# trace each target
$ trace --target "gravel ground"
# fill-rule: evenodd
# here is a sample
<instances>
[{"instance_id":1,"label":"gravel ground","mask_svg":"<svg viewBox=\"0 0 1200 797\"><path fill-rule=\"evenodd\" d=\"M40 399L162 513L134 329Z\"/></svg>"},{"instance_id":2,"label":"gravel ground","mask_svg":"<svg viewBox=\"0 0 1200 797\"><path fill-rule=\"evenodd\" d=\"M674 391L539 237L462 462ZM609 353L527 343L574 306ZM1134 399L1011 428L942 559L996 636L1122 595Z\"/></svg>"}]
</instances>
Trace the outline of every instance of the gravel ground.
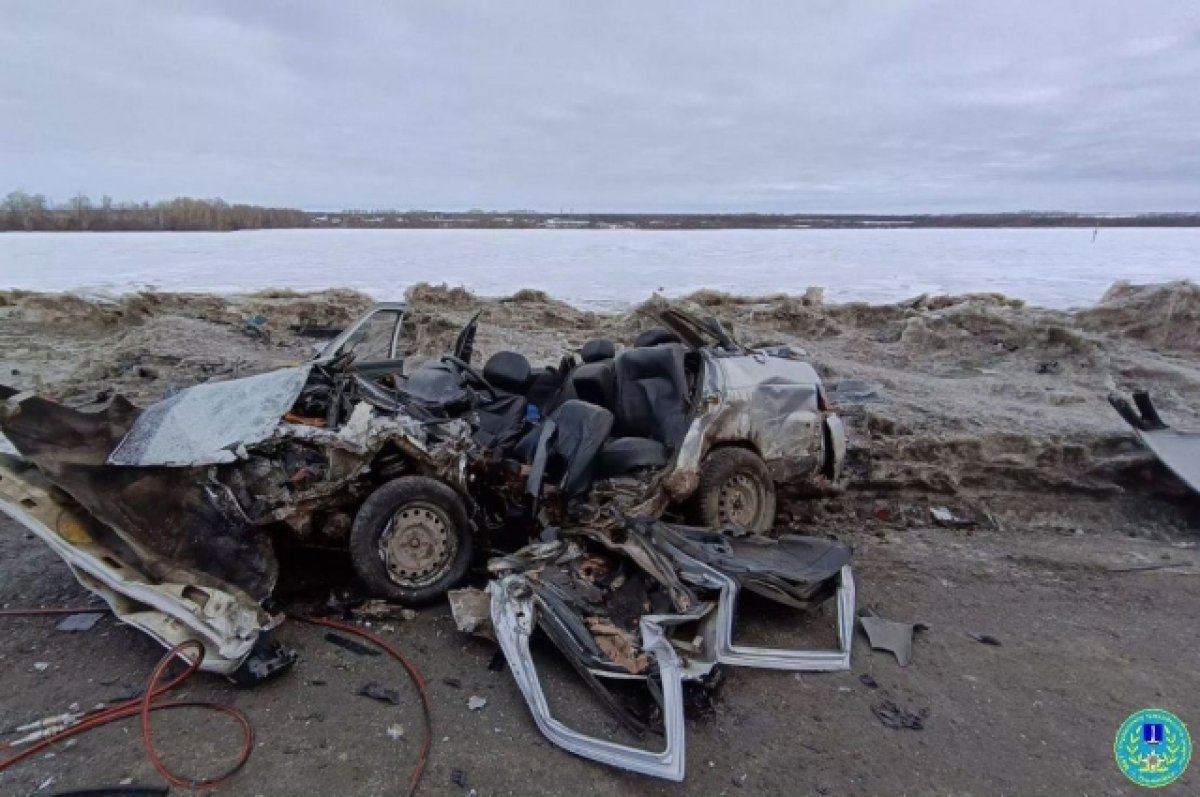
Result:
<instances>
[{"instance_id":1,"label":"gravel ground","mask_svg":"<svg viewBox=\"0 0 1200 797\"><path fill-rule=\"evenodd\" d=\"M803 675L731 669L711 712L689 716L687 780L673 785L613 770L558 751L541 738L508 672L489 670L493 646L455 631L446 606L433 607L378 631L412 657L428 679L434 707L434 745L421 793L442 795L621 794L1034 795L1141 793L1117 771L1110 750L1120 721L1139 707L1163 706L1196 726L1200 705L1196 684L1196 628L1200 620L1200 556L1195 549L1113 535L1066 535L1032 531L966 533L937 528L909 528L864 536L855 555L861 602L890 618L924 622L910 667L900 668L890 653L872 651L858 635L851 672ZM319 629L290 622L280 636L302 656L294 670L274 682L241 691L212 676L195 677L183 694L228 702L247 712L256 729L255 753L243 771L216 793L234 795L401 794L421 741L420 705L398 666L383 657L356 656L327 642ZM89 633L58 632L53 619L6 619L0 629L0 678L6 686L0 726L10 726L137 690L162 651L145 635L105 618ZM0 793L25 795L53 777L45 792L132 779L139 784L160 782L143 753L135 722L126 720L0 775ZM87 596L53 554L11 523L0 524L1 604L10 606L78 604ZM236 751L236 729L206 714L184 712L155 716L156 736L173 767L197 775L214 772ZM870 707L887 698L912 711L930 710L923 731L892 730L875 719ZM568 717L587 719L587 696L569 688L561 668L550 668L552 695ZM399 689L401 705L382 704L354 694L369 680ZM1185 795L1200 787L1200 770L1193 769L1170 790ZM980 645L968 633L992 634L1002 646ZM473 694L489 701L478 713L466 707ZM1112 572L1108 569L1168 564L1169 568ZM465 772L465 788L453 782L454 769ZM394 724L404 729L399 740L386 735ZM859 680L866 673L879 684L874 690Z\"/></svg>"}]
</instances>

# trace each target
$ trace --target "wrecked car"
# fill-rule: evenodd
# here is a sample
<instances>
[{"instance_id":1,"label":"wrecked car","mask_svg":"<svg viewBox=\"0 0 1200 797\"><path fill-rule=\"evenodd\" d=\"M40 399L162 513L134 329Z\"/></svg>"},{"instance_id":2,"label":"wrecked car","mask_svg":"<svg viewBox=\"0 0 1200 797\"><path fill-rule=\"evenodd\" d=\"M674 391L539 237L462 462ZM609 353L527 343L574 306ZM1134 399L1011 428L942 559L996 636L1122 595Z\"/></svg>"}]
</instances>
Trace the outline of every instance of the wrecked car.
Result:
<instances>
[{"instance_id":1,"label":"wrecked car","mask_svg":"<svg viewBox=\"0 0 1200 797\"><path fill-rule=\"evenodd\" d=\"M278 619L263 609L278 579L278 550L298 543L345 546L360 580L374 595L414 605L439 598L464 578L478 550L516 548L502 536L516 528L521 545L544 527L595 524L611 510L636 519L680 515L696 525L766 531L775 523L775 482L799 477L837 480L845 453L844 433L814 370L791 348L746 349L716 321L661 300L642 308L660 324L619 353L612 341L590 340L574 358L536 370L517 352L497 352L478 370L472 364L478 315L461 331L450 353L406 371L400 351L404 305L377 306L303 365L181 390L142 411L119 396L100 407L77 411L29 393L0 390L0 427L22 456L0 461L0 508L30 528L66 559L84 584L124 611L123 617L168 645L198 635L207 643L206 668L234 673Z\"/></svg>"}]
</instances>

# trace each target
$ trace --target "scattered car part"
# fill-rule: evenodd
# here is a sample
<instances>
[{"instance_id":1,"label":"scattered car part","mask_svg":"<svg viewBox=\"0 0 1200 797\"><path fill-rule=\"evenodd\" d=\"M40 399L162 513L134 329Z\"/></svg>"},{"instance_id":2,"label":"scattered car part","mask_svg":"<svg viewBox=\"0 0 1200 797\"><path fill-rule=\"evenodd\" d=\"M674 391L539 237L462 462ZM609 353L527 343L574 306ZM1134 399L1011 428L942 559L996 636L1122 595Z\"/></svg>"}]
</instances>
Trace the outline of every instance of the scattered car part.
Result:
<instances>
[{"instance_id":1,"label":"scattered car part","mask_svg":"<svg viewBox=\"0 0 1200 797\"><path fill-rule=\"evenodd\" d=\"M401 702L398 690L386 687L379 683L374 681L364 684L357 692L358 695L368 697L377 701L397 705Z\"/></svg>"},{"instance_id":2,"label":"scattered car part","mask_svg":"<svg viewBox=\"0 0 1200 797\"><path fill-rule=\"evenodd\" d=\"M785 537L770 541L717 539L720 535L657 523L656 532L669 535L664 543L686 578L700 579L704 585L720 590L716 611L703 626L706 642L713 658L720 663L736 666L794 671L833 671L849 669L853 635L855 592L848 549L830 541L799 537ZM807 608L829 596L826 589L836 578L836 593L838 649L834 650L782 650L734 645L738 591L744 588L794 608ZM787 570L787 562L795 569Z\"/></svg>"},{"instance_id":3,"label":"scattered car part","mask_svg":"<svg viewBox=\"0 0 1200 797\"><path fill-rule=\"evenodd\" d=\"M914 713L901 707L891 700L885 700L871 706L871 710L875 715L885 726L895 729L908 729L918 731L923 730L925 721L930 714L928 707Z\"/></svg>"},{"instance_id":4,"label":"scattered car part","mask_svg":"<svg viewBox=\"0 0 1200 797\"><path fill-rule=\"evenodd\" d=\"M380 651L367 645L364 645L354 640L333 632L327 632L325 635L325 640L342 649L360 656L376 656L381 655Z\"/></svg>"},{"instance_id":5,"label":"scattered car part","mask_svg":"<svg viewBox=\"0 0 1200 797\"><path fill-rule=\"evenodd\" d=\"M854 586L851 571L848 565L842 568L838 576L837 607L837 633L840 646L835 650L786 650L734 645L733 638L736 621L736 602L739 586L736 580L711 569L709 575L719 582L723 580L718 607L709 637L717 661L732 666L798 671L833 671L849 669L851 652L854 597Z\"/></svg>"},{"instance_id":6,"label":"scattered car part","mask_svg":"<svg viewBox=\"0 0 1200 797\"><path fill-rule=\"evenodd\" d=\"M929 507L929 512L932 519L935 524L942 527L956 529L973 527L977 525L976 521L969 519L960 517L952 512L949 508L941 506Z\"/></svg>"},{"instance_id":7,"label":"scattered car part","mask_svg":"<svg viewBox=\"0 0 1200 797\"><path fill-rule=\"evenodd\" d=\"M55 626L56 630L67 632L84 632L89 631L98 623L101 618L101 613L97 612L81 613L68 615Z\"/></svg>"},{"instance_id":8,"label":"scattered car part","mask_svg":"<svg viewBox=\"0 0 1200 797\"><path fill-rule=\"evenodd\" d=\"M893 653L901 667L907 667L911 662L914 625L889 620L873 615L864 615L859 618L859 622L867 636L871 649L884 650Z\"/></svg>"},{"instance_id":9,"label":"scattered car part","mask_svg":"<svg viewBox=\"0 0 1200 797\"><path fill-rule=\"evenodd\" d=\"M475 635L495 642L495 636L491 625L490 598L484 590L473 588L451 590L448 595L452 616L459 631Z\"/></svg>"},{"instance_id":10,"label":"scattered car part","mask_svg":"<svg viewBox=\"0 0 1200 797\"><path fill-rule=\"evenodd\" d=\"M90 787L55 792L47 797L165 797L169 792L169 786L152 786L128 784Z\"/></svg>"},{"instance_id":11,"label":"scattered car part","mask_svg":"<svg viewBox=\"0 0 1200 797\"><path fill-rule=\"evenodd\" d=\"M1140 390L1133 393L1134 408L1123 396L1110 395L1108 400L1113 407L1132 428L1141 440L1163 464L1194 491L1200 493L1200 431L1190 431L1178 430L1166 424L1157 411L1147 391Z\"/></svg>"}]
</instances>

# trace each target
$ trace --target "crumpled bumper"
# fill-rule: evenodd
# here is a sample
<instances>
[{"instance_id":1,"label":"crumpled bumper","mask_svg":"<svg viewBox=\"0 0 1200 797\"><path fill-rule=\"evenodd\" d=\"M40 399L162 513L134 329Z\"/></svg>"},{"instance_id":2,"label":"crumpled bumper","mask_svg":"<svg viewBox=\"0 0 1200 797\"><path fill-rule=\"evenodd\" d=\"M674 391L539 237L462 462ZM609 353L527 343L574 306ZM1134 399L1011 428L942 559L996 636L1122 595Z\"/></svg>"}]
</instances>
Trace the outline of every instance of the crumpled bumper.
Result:
<instances>
[{"instance_id":1,"label":"crumpled bumper","mask_svg":"<svg viewBox=\"0 0 1200 797\"><path fill-rule=\"evenodd\" d=\"M37 472L10 457L0 458L0 510L42 540L65 561L82 586L103 598L121 621L140 629L168 648L189 640L198 640L205 648L201 669L242 680L258 680L290 664L286 653L272 663L251 660L253 654L264 652L267 636L281 619L267 614L248 596L197 583L155 579L102 541L96 521L81 510L55 497L47 488L39 484Z\"/></svg>"}]
</instances>

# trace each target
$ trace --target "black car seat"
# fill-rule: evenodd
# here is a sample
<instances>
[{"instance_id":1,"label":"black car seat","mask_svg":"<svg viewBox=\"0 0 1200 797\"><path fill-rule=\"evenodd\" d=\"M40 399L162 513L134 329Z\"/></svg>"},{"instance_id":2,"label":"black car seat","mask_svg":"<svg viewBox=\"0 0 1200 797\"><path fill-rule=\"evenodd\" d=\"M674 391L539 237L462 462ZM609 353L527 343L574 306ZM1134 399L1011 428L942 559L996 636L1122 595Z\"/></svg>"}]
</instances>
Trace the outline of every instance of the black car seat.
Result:
<instances>
[{"instance_id":1,"label":"black car seat","mask_svg":"<svg viewBox=\"0 0 1200 797\"><path fill-rule=\"evenodd\" d=\"M597 338L586 341L580 349L580 357L584 363L573 369L564 381L556 399L549 404L551 410L570 400L582 400L613 411L615 403L615 370L613 359L617 349L611 340Z\"/></svg>"},{"instance_id":2,"label":"black car seat","mask_svg":"<svg viewBox=\"0 0 1200 797\"><path fill-rule=\"evenodd\" d=\"M510 351L501 351L492 355L485 364L483 371L483 378L494 388L505 393L525 396L533 382L533 374L528 360L521 354Z\"/></svg>"},{"instance_id":3,"label":"black car seat","mask_svg":"<svg viewBox=\"0 0 1200 797\"><path fill-rule=\"evenodd\" d=\"M569 499L586 495L591 485L598 454L609 437L614 421L613 413L605 409L583 401L567 400L526 437L518 448L525 448L530 435L537 438L527 450L527 461L531 467L526 491L537 500L541 496L542 486L548 482L556 484Z\"/></svg>"},{"instance_id":4,"label":"black car seat","mask_svg":"<svg viewBox=\"0 0 1200 797\"><path fill-rule=\"evenodd\" d=\"M649 347L680 342L677 336L665 327L653 327L638 334L634 343L635 348Z\"/></svg>"},{"instance_id":5,"label":"black car seat","mask_svg":"<svg viewBox=\"0 0 1200 797\"><path fill-rule=\"evenodd\" d=\"M614 476L642 467L665 467L671 454L682 441L687 429L687 382L684 362L685 350L681 344L626 349L615 359L616 391L614 437L603 449L598 459L599 475Z\"/></svg>"},{"instance_id":6,"label":"black car seat","mask_svg":"<svg viewBox=\"0 0 1200 797\"><path fill-rule=\"evenodd\" d=\"M608 360L612 360L616 354L615 344L611 340L605 339L597 338L586 341L580 349L580 358L585 363L593 363Z\"/></svg>"},{"instance_id":7,"label":"black car seat","mask_svg":"<svg viewBox=\"0 0 1200 797\"><path fill-rule=\"evenodd\" d=\"M576 399L594 404L610 411L616 410L616 367L613 360L586 363L577 367L571 376L571 392Z\"/></svg>"},{"instance_id":8,"label":"black car seat","mask_svg":"<svg viewBox=\"0 0 1200 797\"><path fill-rule=\"evenodd\" d=\"M523 431L527 412L527 400L524 395L532 383L532 373L528 360L518 352L500 351L488 358L483 370L483 377L495 391L494 397L481 393L482 402L476 407L478 426L474 438L485 448L495 447L505 451L514 445Z\"/></svg>"},{"instance_id":9,"label":"black car seat","mask_svg":"<svg viewBox=\"0 0 1200 797\"><path fill-rule=\"evenodd\" d=\"M563 401L562 394L569 383L569 377L577 365L576 358L569 354L562 357L557 366L549 365L542 368L534 369L526 397L530 403L537 407L540 415L546 415Z\"/></svg>"}]
</instances>

